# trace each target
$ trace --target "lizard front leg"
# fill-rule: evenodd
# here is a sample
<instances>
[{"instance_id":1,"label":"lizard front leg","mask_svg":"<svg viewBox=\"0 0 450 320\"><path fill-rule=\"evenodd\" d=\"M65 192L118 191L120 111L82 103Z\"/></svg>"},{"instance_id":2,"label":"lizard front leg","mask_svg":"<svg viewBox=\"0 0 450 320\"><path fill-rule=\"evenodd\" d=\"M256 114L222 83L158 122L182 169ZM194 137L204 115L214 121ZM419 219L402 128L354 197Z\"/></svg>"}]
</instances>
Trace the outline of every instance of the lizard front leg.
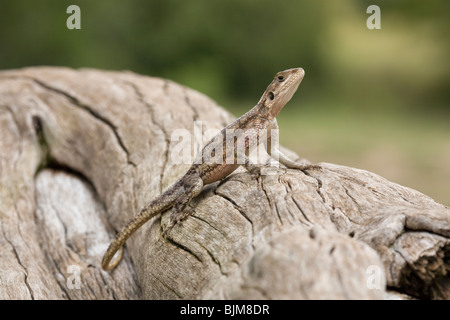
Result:
<instances>
[{"instance_id":1,"label":"lizard front leg","mask_svg":"<svg viewBox=\"0 0 450 320\"><path fill-rule=\"evenodd\" d=\"M317 165L301 163L295 161L291 159L278 149L279 144L278 141L279 136L279 132L278 125L276 119L273 119L270 125L267 138L267 151L269 155L280 163L284 165L288 168L300 169L301 170L316 169L320 169L321 167Z\"/></svg>"},{"instance_id":2,"label":"lizard front leg","mask_svg":"<svg viewBox=\"0 0 450 320\"><path fill-rule=\"evenodd\" d=\"M180 195L174 204L168 225L162 232L162 236L166 237L167 233L178 223L189 216L194 212L194 209L189 206L191 200L199 194L202 190L204 184L202 178L198 175L190 175L185 177L181 182L181 188L184 188L184 193Z\"/></svg>"}]
</instances>

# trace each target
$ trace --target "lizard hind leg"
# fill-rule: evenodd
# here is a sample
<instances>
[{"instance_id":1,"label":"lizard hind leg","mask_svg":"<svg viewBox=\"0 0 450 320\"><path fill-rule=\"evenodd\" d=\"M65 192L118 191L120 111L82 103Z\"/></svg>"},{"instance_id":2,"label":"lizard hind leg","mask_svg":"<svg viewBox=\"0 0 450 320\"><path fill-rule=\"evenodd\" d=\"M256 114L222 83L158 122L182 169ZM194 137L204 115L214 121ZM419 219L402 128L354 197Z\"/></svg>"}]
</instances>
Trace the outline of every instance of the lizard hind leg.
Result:
<instances>
[{"instance_id":1,"label":"lizard hind leg","mask_svg":"<svg viewBox=\"0 0 450 320\"><path fill-rule=\"evenodd\" d=\"M183 181L183 185L185 190L184 194L180 196L174 204L168 225L162 232L162 236L166 237L168 232L178 223L186 218L191 215L195 210L189 205L192 199L198 195L202 191L203 185L203 181L198 175L189 177L186 181Z\"/></svg>"}]
</instances>

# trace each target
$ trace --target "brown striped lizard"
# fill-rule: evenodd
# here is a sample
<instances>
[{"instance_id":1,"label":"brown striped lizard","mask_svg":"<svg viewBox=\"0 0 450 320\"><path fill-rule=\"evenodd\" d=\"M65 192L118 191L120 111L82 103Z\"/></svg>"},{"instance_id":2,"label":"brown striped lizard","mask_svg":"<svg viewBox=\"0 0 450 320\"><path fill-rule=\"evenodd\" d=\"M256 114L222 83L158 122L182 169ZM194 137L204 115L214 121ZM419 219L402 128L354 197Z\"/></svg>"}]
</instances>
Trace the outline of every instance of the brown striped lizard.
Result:
<instances>
[{"instance_id":1,"label":"brown striped lizard","mask_svg":"<svg viewBox=\"0 0 450 320\"><path fill-rule=\"evenodd\" d=\"M282 164L289 168L295 168L303 170L318 168L318 166L296 162L288 158L277 148L273 148L271 142L271 131L278 131L278 125L275 117L292 97L296 91L305 74L303 68L291 68L277 73L265 91L257 104L249 111L223 129L207 143L198 157L184 175L155 199L141 209L139 213L127 223L115 237L104 255L102 262L102 269L107 270L114 269L121 260L123 247L129 237L145 223L150 219L172 208L172 212L167 226L162 233L163 238L178 223L192 214L194 210L190 205L191 200L199 194L205 185L221 180L237 169L239 165L245 165L250 171L255 168L249 160L249 154L260 144L261 140L267 139L268 143L266 149L267 153ZM118 251L116 259L112 260Z\"/></svg>"}]
</instances>

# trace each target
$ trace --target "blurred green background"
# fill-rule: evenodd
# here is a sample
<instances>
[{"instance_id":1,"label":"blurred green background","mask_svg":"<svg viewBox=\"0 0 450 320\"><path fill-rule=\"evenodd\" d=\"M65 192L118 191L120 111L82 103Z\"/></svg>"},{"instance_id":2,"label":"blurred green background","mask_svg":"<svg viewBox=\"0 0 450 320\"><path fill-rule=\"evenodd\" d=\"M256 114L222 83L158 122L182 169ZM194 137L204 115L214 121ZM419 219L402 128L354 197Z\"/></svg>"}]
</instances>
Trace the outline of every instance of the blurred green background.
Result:
<instances>
[{"instance_id":1,"label":"blurred green background","mask_svg":"<svg viewBox=\"0 0 450 320\"><path fill-rule=\"evenodd\" d=\"M168 78L205 93L238 117L254 105L276 72L287 68L301 66L306 70L305 79L291 102L278 117L282 144L314 162L331 162L370 170L398 183L417 189L444 204L450 204L450 1L368 1L360 0L322 1L208 0L134 0L122 1L112 0L78 1L48 0L44 1L19 0L0 2L0 70L28 66L51 65L133 71L138 73ZM67 6L77 4L81 10L81 30L70 30L66 28ZM381 8L381 30L368 30L366 8L373 3Z\"/></svg>"}]
</instances>

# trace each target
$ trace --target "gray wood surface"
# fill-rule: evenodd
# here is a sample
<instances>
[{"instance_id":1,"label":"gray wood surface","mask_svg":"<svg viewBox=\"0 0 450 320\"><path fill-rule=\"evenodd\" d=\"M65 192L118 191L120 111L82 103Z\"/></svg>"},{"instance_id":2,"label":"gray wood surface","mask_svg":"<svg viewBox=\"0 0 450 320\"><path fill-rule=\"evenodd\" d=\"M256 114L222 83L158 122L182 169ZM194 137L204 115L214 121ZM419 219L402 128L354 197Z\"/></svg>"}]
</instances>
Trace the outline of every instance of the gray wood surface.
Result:
<instances>
[{"instance_id":1,"label":"gray wood surface","mask_svg":"<svg viewBox=\"0 0 450 320\"><path fill-rule=\"evenodd\" d=\"M174 228L167 239L161 239L161 226L168 223L169 212L150 221L127 242L124 259L117 269L109 273L101 270L100 263L104 251L116 231L144 205L184 173L190 164L178 164L174 155L173 132L180 129L194 130L194 121L201 121L203 131L221 129L234 118L204 95L167 80L123 72L43 67L0 71L0 299L304 299L374 299L415 297L441 299L450 298L450 209L417 191L398 185L368 171L321 162L322 170L301 171L283 168L262 168L259 176L241 169L221 182L208 186L194 202L195 214Z\"/></svg>"}]
</instances>

